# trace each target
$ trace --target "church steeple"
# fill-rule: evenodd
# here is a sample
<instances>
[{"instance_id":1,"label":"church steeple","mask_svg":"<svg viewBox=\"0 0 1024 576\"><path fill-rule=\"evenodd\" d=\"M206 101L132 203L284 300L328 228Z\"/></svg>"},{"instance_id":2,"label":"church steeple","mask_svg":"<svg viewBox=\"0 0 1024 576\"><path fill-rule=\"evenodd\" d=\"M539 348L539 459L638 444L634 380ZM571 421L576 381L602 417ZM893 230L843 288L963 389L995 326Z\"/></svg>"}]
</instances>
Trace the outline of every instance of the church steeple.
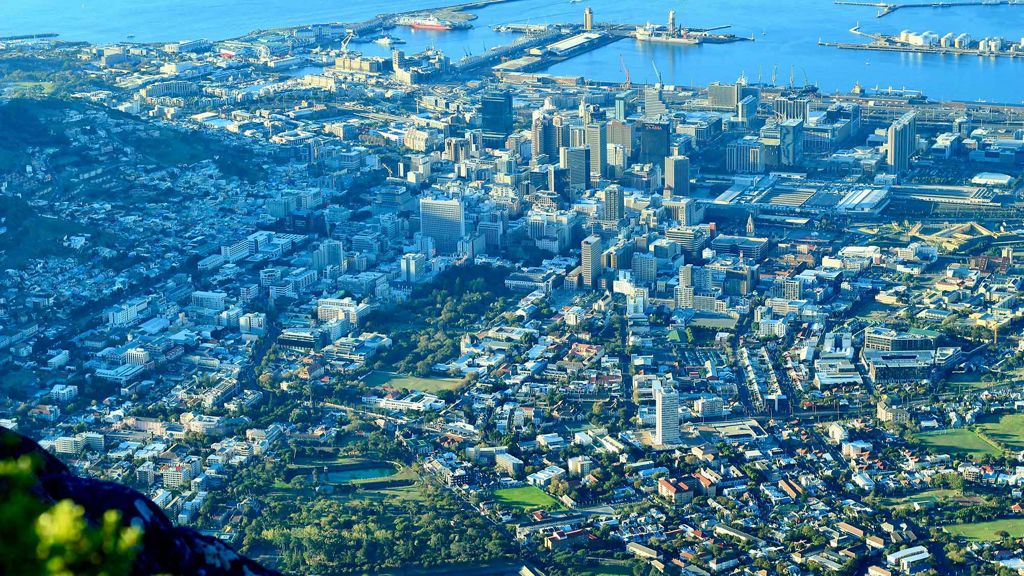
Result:
<instances>
[{"instance_id":1,"label":"church steeple","mask_svg":"<svg viewBox=\"0 0 1024 576\"><path fill-rule=\"evenodd\" d=\"M755 226L752 212L748 218L746 226L746 233L748 237L753 237L755 234Z\"/></svg>"}]
</instances>

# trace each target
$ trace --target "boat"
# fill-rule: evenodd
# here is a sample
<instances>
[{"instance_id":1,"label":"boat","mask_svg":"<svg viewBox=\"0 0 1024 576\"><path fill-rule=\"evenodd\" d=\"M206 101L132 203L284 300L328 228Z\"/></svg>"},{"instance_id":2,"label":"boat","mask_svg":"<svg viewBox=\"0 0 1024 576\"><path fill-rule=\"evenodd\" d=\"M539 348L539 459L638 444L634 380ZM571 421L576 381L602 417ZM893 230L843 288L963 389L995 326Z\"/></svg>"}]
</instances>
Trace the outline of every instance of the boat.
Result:
<instances>
[{"instance_id":1,"label":"boat","mask_svg":"<svg viewBox=\"0 0 1024 576\"><path fill-rule=\"evenodd\" d=\"M658 27L651 24L643 26L638 26L635 31L634 36L638 41L685 45L696 45L701 43L701 39L690 35L684 31L674 34L659 29Z\"/></svg>"},{"instance_id":2,"label":"boat","mask_svg":"<svg viewBox=\"0 0 1024 576\"><path fill-rule=\"evenodd\" d=\"M372 41L378 45L385 46L391 46L401 44L405 44L405 41L400 38L394 37L389 35L385 35L377 38Z\"/></svg>"}]
</instances>

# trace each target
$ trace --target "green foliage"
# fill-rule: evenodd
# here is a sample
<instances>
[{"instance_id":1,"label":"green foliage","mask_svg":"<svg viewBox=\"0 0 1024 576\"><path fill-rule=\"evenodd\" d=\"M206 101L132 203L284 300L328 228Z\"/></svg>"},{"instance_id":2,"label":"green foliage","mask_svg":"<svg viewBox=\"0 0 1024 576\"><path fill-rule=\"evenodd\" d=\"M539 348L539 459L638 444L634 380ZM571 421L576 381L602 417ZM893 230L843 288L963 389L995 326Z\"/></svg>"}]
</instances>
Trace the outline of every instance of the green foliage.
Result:
<instances>
[{"instance_id":1,"label":"green foliage","mask_svg":"<svg viewBox=\"0 0 1024 576\"><path fill-rule=\"evenodd\" d=\"M392 334L393 345L378 363L378 367L391 371L418 376L429 376L434 364L450 360L457 355L459 348L459 337L474 328L480 320L496 317L508 308L510 292L504 285L505 271L483 265L450 269L443 272L431 284L418 286L407 301L391 309L374 313L367 321L367 328Z\"/></svg>"},{"instance_id":2,"label":"green foliage","mask_svg":"<svg viewBox=\"0 0 1024 576\"><path fill-rule=\"evenodd\" d=\"M119 513L112 510L105 514L99 527L90 527L84 517L84 509L70 500L63 500L49 507L30 492L35 481L32 458L24 457L16 461L0 461L0 573L11 574L60 576L91 575L117 576L130 574L142 533L136 528L122 528Z\"/></svg>"}]
</instances>

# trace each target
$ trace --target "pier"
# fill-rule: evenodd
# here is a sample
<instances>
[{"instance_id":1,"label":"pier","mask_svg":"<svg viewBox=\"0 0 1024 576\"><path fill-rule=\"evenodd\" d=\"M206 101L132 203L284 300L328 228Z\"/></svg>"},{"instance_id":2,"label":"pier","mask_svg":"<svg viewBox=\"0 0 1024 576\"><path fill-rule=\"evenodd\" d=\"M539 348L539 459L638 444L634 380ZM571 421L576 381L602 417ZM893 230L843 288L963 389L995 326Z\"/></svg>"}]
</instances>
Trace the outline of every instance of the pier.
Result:
<instances>
[{"instance_id":1,"label":"pier","mask_svg":"<svg viewBox=\"0 0 1024 576\"><path fill-rule=\"evenodd\" d=\"M834 0L834 4L838 5L871 7L878 8L876 18L881 18L902 9L919 8L945 8L971 6L989 6L1016 5L1021 3L1017 0L973 0L951 1L923 2L898 4L894 3L861 1L855 0Z\"/></svg>"},{"instance_id":2,"label":"pier","mask_svg":"<svg viewBox=\"0 0 1024 576\"><path fill-rule=\"evenodd\" d=\"M984 51L972 48L963 48L932 46L917 46L871 43L848 43L819 41L819 46L853 50L931 54L956 55L988 57L1019 58L1024 58L1024 52L996 51Z\"/></svg>"}]
</instances>

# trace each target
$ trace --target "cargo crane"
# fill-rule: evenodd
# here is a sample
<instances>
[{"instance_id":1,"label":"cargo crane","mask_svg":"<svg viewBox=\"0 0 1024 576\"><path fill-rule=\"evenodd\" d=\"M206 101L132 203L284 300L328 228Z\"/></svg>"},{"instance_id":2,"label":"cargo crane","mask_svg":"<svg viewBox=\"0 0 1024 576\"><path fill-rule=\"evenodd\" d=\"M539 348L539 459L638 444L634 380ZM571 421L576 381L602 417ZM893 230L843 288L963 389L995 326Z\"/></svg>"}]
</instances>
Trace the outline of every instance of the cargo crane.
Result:
<instances>
[{"instance_id":1,"label":"cargo crane","mask_svg":"<svg viewBox=\"0 0 1024 576\"><path fill-rule=\"evenodd\" d=\"M342 57L348 57L348 45L355 35L354 29L348 29L347 34L343 40L341 44L341 51Z\"/></svg>"},{"instance_id":2,"label":"cargo crane","mask_svg":"<svg viewBox=\"0 0 1024 576\"><path fill-rule=\"evenodd\" d=\"M652 57L651 63L652 61L652 66L657 79L657 83L659 87L664 85L663 84L662 76L656 65L656 63Z\"/></svg>"},{"instance_id":3,"label":"cargo crane","mask_svg":"<svg viewBox=\"0 0 1024 576\"><path fill-rule=\"evenodd\" d=\"M628 90L631 86L631 78L629 70L624 61L622 54L620 52L620 64L625 76L625 81L622 86L624 90Z\"/></svg>"}]
</instances>

